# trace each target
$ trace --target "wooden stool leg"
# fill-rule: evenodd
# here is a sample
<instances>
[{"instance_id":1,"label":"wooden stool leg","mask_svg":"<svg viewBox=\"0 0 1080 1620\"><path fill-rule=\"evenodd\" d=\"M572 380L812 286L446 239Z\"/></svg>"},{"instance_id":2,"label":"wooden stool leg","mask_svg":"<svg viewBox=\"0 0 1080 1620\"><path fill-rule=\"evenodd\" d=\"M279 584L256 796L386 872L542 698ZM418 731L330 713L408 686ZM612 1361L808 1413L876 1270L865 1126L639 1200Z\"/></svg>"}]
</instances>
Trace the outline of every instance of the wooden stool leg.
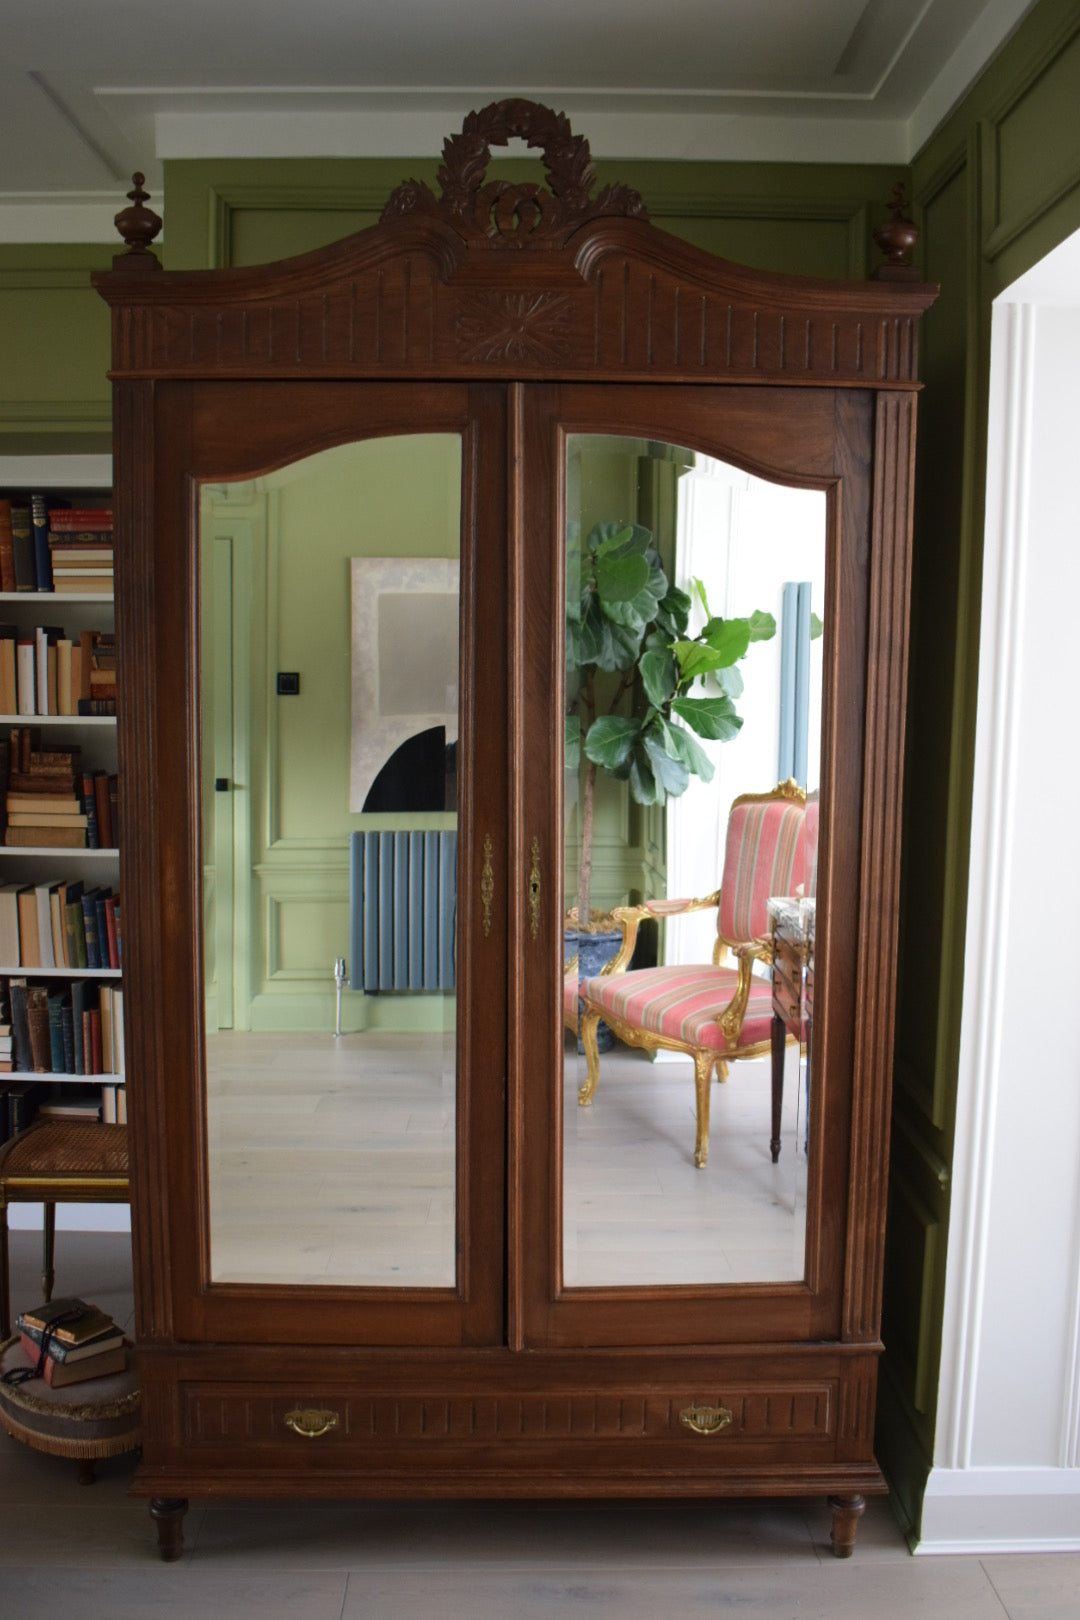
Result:
<instances>
[{"instance_id":1,"label":"wooden stool leg","mask_svg":"<svg viewBox=\"0 0 1080 1620\"><path fill-rule=\"evenodd\" d=\"M51 1301L54 1281L55 1215L55 1202L45 1201L44 1209L43 1270L41 1280L44 1301Z\"/></svg>"},{"instance_id":2,"label":"wooden stool leg","mask_svg":"<svg viewBox=\"0 0 1080 1620\"><path fill-rule=\"evenodd\" d=\"M95 1458L79 1458L77 1462L78 1481L81 1486L92 1485L95 1481Z\"/></svg>"},{"instance_id":3,"label":"wooden stool leg","mask_svg":"<svg viewBox=\"0 0 1080 1620\"><path fill-rule=\"evenodd\" d=\"M9 1260L8 1243L8 1217L6 1200L0 1199L0 1338L7 1340L11 1332Z\"/></svg>"}]
</instances>

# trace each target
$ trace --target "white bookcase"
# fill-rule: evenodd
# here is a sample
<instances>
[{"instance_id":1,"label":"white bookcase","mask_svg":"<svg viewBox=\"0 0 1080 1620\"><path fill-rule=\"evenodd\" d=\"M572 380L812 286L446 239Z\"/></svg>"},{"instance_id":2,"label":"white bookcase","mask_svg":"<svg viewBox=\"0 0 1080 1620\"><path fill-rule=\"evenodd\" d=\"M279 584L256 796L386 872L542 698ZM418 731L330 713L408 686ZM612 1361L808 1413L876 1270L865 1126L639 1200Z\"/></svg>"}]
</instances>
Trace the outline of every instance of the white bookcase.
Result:
<instances>
[{"instance_id":1,"label":"white bookcase","mask_svg":"<svg viewBox=\"0 0 1080 1620\"><path fill-rule=\"evenodd\" d=\"M112 467L109 455L0 456L0 494L40 492L72 502L98 503L112 489ZM117 848L85 849L0 846L0 884L32 885L81 880L89 887L119 887L119 857ZM114 623L113 594L78 595L47 592L0 592L0 621L28 629L44 624L62 626L66 635L78 638L79 631L110 629ZM80 746L86 769L117 772L116 720L112 717L8 714L0 714L0 734L28 724L41 728L43 745ZM69 1229L126 1230L130 1223L127 1205L61 1205L57 1208L57 1225ZM41 968L1 961L0 977L24 976L39 982L87 979L105 986L121 982L120 969ZM65 1088L88 1097L99 1076L16 1072L2 1076L4 1082L27 1079L48 1082L59 1097ZM8 1212L12 1228L41 1228L41 1206L17 1204ZM113 1083L108 1074L100 1082Z\"/></svg>"}]
</instances>

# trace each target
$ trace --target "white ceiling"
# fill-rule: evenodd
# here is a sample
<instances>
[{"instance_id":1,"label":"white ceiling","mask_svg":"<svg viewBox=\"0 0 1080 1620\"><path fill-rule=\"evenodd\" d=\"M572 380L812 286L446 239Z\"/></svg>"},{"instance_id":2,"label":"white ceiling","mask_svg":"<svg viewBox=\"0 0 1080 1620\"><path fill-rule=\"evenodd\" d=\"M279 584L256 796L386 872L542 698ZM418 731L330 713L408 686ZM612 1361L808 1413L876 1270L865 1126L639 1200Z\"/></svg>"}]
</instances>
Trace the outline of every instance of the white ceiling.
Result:
<instances>
[{"instance_id":1,"label":"white ceiling","mask_svg":"<svg viewBox=\"0 0 1080 1620\"><path fill-rule=\"evenodd\" d=\"M113 240L112 218L133 169L142 169L159 196L162 158L244 156L433 156L469 110L508 95L524 95L567 112L597 157L904 163L916 152L1036 0L543 0L301 0L0 0L0 241Z\"/></svg>"}]
</instances>

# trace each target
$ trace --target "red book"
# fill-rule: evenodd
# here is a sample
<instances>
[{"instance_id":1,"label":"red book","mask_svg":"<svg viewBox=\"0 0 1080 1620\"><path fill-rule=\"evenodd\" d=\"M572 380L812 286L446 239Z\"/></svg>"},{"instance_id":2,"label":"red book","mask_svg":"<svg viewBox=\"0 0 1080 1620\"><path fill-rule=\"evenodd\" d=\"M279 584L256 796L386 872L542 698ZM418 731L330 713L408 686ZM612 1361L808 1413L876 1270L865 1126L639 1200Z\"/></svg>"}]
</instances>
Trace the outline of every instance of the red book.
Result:
<instances>
[{"instance_id":1,"label":"red book","mask_svg":"<svg viewBox=\"0 0 1080 1620\"><path fill-rule=\"evenodd\" d=\"M114 895L109 895L104 902L106 924L107 942L108 966L117 970L120 966L119 946L117 933L116 914L118 902L118 897Z\"/></svg>"},{"instance_id":2,"label":"red book","mask_svg":"<svg viewBox=\"0 0 1080 1620\"><path fill-rule=\"evenodd\" d=\"M104 849L116 847L112 829L108 774L104 772L95 772L93 780L94 794L96 803L99 846Z\"/></svg>"},{"instance_id":3,"label":"red book","mask_svg":"<svg viewBox=\"0 0 1080 1620\"><path fill-rule=\"evenodd\" d=\"M58 532L64 530L97 531L113 528L113 508L54 508L49 511L49 528Z\"/></svg>"},{"instance_id":4,"label":"red book","mask_svg":"<svg viewBox=\"0 0 1080 1620\"><path fill-rule=\"evenodd\" d=\"M44 1382L51 1387L61 1387L90 1380L123 1370L126 1364L126 1346L122 1343L89 1356L70 1361L59 1361L47 1354L41 1376ZM21 1347L33 1366L37 1365L39 1357L39 1347L27 1334L20 1334Z\"/></svg>"}]
</instances>

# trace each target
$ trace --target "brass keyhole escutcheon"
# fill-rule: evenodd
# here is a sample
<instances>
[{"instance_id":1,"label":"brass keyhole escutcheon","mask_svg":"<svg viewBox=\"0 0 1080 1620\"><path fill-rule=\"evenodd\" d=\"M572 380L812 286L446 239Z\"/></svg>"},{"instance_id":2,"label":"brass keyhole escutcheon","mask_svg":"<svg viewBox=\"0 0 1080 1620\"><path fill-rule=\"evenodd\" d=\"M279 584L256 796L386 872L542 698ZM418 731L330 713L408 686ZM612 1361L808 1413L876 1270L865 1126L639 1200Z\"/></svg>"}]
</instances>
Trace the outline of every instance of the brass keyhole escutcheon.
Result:
<instances>
[{"instance_id":1,"label":"brass keyhole escutcheon","mask_svg":"<svg viewBox=\"0 0 1080 1620\"><path fill-rule=\"evenodd\" d=\"M531 859L529 881L529 891L530 931L534 942L538 936L540 917L540 894L541 888L540 865L540 849L538 837L534 837L531 846Z\"/></svg>"},{"instance_id":2,"label":"brass keyhole escutcheon","mask_svg":"<svg viewBox=\"0 0 1080 1620\"><path fill-rule=\"evenodd\" d=\"M716 1407L695 1404L680 1412L680 1421L695 1433L707 1436L717 1434L730 1425L734 1417L731 1411L721 1406Z\"/></svg>"},{"instance_id":3,"label":"brass keyhole escutcheon","mask_svg":"<svg viewBox=\"0 0 1080 1620\"><path fill-rule=\"evenodd\" d=\"M304 1438L318 1438L337 1428L340 1420L337 1412L326 1409L294 1409L286 1413L284 1419L286 1426Z\"/></svg>"}]
</instances>

